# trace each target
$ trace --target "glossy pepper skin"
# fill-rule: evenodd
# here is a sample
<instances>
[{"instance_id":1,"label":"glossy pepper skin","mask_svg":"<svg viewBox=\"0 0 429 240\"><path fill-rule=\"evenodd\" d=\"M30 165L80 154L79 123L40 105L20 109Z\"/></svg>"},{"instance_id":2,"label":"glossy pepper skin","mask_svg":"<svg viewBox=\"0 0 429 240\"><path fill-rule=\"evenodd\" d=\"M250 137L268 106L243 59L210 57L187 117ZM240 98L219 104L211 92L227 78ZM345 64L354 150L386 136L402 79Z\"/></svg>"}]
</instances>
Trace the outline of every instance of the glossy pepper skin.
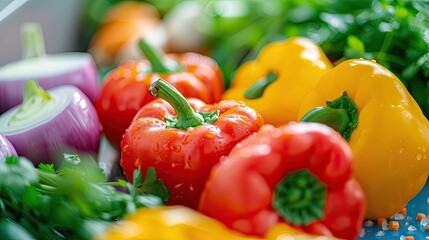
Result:
<instances>
[{"instance_id":1,"label":"glossy pepper skin","mask_svg":"<svg viewBox=\"0 0 429 240\"><path fill-rule=\"evenodd\" d=\"M161 77L175 86L185 97L191 97L198 98L207 103L215 103L220 101L224 87L223 78L219 67L215 61L208 57L195 53L190 52L179 54L175 54L161 55L149 46L143 40L139 43L146 58L133 61L127 61L122 64L108 73L102 86L98 99L95 104L96 109L103 127L103 131L109 141L115 148L119 149L123 134L140 108L154 99L148 92L149 85Z\"/></svg>"},{"instance_id":2,"label":"glossy pepper skin","mask_svg":"<svg viewBox=\"0 0 429 240\"><path fill-rule=\"evenodd\" d=\"M346 93L356 106L357 127L349 133L349 144L353 153L355 164L355 176L365 193L368 205L366 219L389 218L403 207L421 190L427 179L429 170L429 123L415 101L398 78L387 69L372 61L355 59L341 63L322 77L316 87L305 99L300 110L299 117L311 118L309 112L316 108L326 107L326 101L332 101Z\"/></svg>"},{"instance_id":3,"label":"glossy pepper skin","mask_svg":"<svg viewBox=\"0 0 429 240\"><path fill-rule=\"evenodd\" d=\"M101 235L95 238L95 240L130 240L134 239L147 240L151 240L155 239L160 240L208 240L219 239L242 240L254 240L259 239L247 236L229 229L220 222L214 219L208 217L190 208L178 206L164 206L156 208L147 208L141 209L125 218L121 224L114 225Z\"/></svg>"},{"instance_id":4,"label":"glossy pepper skin","mask_svg":"<svg viewBox=\"0 0 429 240\"><path fill-rule=\"evenodd\" d=\"M309 234L299 230L285 223L277 223L277 224L270 228L266 233L263 238L267 240L300 240L340 240L339 238L331 237L316 235Z\"/></svg>"},{"instance_id":5,"label":"glossy pepper skin","mask_svg":"<svg viewBox=\"0 0 429 240\"><path fill-rule=\"evenodd\" d=\"M235 101L222 101L213 105L207 105L200 101L191 103L195 109L191 108L183 96L169 84L162 79L153 83L150 88L151 93L168 101L158 99L144 106L138 113L130 126L126 131L121 146L122 151L120 163L128 179L132 180L133 171L140 166L143 177L148 167L153 166L157 173L157 177L162 181L170 192L171 198L166 202L170 205L177 204L196 208L200 195L211 169L219 160L223 156L228 155L233 146L253 133L259 130L263 123L262 117L254 110L248 107L244 103Z\"/></svg>"},{"instance_id":6,"label":"glossy pepper skin","mask_svg":"<svg viewBox=\"0 0 429 240\"><path fill-rule=\"evenodd\" d=\"M230 87L222 96L223 99L232 99L244 101L249 106L253 108L263 116L265 123L277 126L288 123L290 121L296 121L299 108L304 98L314 87L322 75L331 69L332 65L319 46L315 44L308 39L300 37L294 37L287 40L270 43L263 48L259 54L256 60L247 62L240 66L235 74Z\"/></svg>"},{"instance_id":7,"label":"glossy pepper skin","mask_svg":"<svg viewBox=\"0 0 429 240\"><path fill-rule=\"evenodd\" d=\"M132 240L136 239L143 240L151 240L155 239L160 240L210 240L217 239L240 240L306 240L319 239L318 236L306 234L283 224L275 225L264 238L260 238L253 236L247 236L228 228L222 223L199 212L187 207L177 205L175 206L163 206L155 208L142 208L129 215L122 222L113 225L100 235L95 237L94 240ZM332 238L322 238L328 240L339 240Z\"/></svg>"},{"instance_id":8,"label":"glossy pepper skin","mask_svg":"<svg viewBox=\"0 0 429 240\"><path fill-rule=\"evenodd\" d=\"M344 139L331 128L319 123L291 123L277 128L267 124L256 134L251 136L244 140L232 150L228 157L215 166L211 173L201 197L199 205L199 210L209 216L219 220L232 229L251 235L263 236L270 229L280 222L285 222L305 232L319 235L332 236L348 239L356 239L361 229L365 212L365 197L358 183L353 177L353 162L351 150Z\"/></svg>"}]
</instances>

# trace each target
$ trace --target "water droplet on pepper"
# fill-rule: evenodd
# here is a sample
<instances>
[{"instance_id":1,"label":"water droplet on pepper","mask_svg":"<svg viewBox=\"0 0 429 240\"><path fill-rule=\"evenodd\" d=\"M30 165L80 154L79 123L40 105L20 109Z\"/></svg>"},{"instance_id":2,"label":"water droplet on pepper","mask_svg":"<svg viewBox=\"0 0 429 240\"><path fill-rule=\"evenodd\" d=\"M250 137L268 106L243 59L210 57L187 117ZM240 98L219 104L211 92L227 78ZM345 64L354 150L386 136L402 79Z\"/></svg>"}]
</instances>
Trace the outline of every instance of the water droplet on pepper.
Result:
<instances>
[{"instance_id":1,"label":"water droplet on pepper","mask_svg":"<svg viewBox=\"0 0 429 240\"><path fill-rule=\"evenodd\" d=\"M173 145L175 146L171 146L173 151L176 152L180 152L181 150L181 146L177 145Z\"/></svg>"},{"instance_id":2,"label":"water droplet on pepper","mask_svg":"<svg viewBox=\"0 0 429 240\"><path fill-rule=\"evenodd\" d=\"M158 152L159 150L159 143L156 143L153 148L154 153L155 152Z\"/></svg>"},{"instance_id":3,"label":"water droplet on pepper","mask_svg":"<svg viewBox=\"0 0 429 240\"><path fill-rule=\"evenodd\" d=\"M417 160L421 160L422 158L422 154L421 153L417 153L416 158Z\"/></svg>"},{"instance_id":4,"label":"water droplet on pepper","mask_svg":"<svg viewBox=\"0 0 429 240\"><path fill-rule=\"evenodd\" d=\"M127 144L122 147L122 152L126 153L126 151L127 153L129 149L129 145Z\"/></svg>"},{"instance_id":5,"label":"water droplet on pepper","mask_svg":"<svg viewBox=\"0 0 429 240\"><path fill-rule=\"evenodd\" d=\"M162 147L163 150L166 151L166 152L171 150L170 146L167 142L166 144L163 144Z\"/></svg>"},{"instance_id":6,"label":"water droplet on pepper","mask_svg":"<svg viewBox=\"0 0 429 240\"><path fill-rule=\"evenodd\" d=\"M210 132L209 132L205 134L204 137L210 139L211 139L215 138L216 135L214 133Z\"/></svg>"},{"instance_id":7,"label":"water droplet on pepper","mask_svg":"<svg viewBox=\"0 0 429 240\"><path fill-rule=\"evenodd\" d=\"M182 144L188 144L190 140L189 138L189 134L184 134L182 138Z\"/></svg>"}]
</instances>

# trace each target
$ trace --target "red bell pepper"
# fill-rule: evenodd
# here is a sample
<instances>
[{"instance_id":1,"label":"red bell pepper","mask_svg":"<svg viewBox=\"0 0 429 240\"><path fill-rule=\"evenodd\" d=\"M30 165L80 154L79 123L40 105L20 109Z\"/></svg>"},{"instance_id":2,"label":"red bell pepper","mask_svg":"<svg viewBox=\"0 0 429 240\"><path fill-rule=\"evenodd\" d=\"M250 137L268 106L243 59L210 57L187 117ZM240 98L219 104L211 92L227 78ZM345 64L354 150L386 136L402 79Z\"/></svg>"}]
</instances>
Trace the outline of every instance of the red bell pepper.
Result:
<instances>
[{"instance_id":1,"label":"red bell pepper","mask_svg":"<svg viewBox=\"0 0 429 240\"><path fill-rule=\"evenodd\" d=\"M171 197L166 203L170 205L179 204L196 209L201 192L213 166L217 163L222 156L228 155L231 149L239 142L260 129L263 124L262 117L254 110L248 107L244 103L231 100L223 101L213 105L207 105L200 101L192 100L195 111L184 97L170 84L162 80L153 83L149 89L152 95L164 99L158 99L144 106L138 113L124 135L121 145L121 158L120 163L128 180L133 181L133 171L140 166L143 177L148 167L154 167L157 173L157 177L162 181L170 192Z\"/></svg>"},{"instance_id":2,"label":"red bell pepper","mask_svg":"<svg viewBox=\"0 0 429 240\"><path fill-rule=\"evenodd\" d=\"M224 88L223 78L219 67L213 59L196 53L169 54L164 56L150 47L145 41L141 40L139 44L146 58L133 61L127 61L111 71L106 77L101 89L98 99L95 104L96 109L103 127L103 131L106 137L115 148L119 149L120 142L125 131L130 125L133 118L140 108L154 99L148 92L149 85L161 77L175 86L185 97L191 97L198 98L207 103L215 103L220 101Z\"/></svg>"},{"instance_id":3,"label":"red bell pepper","mask_svg":"<svg viewBox=\"0 0 429 240\"><path fill-rule=\"evenodd\" d=\"M263 236L268 230L279 222L284 222L311 234L331 236L348 239L354 239L360 232L364 218L366 203L362 189L353 177L353 165L352 152L346 141L336 132L325 125L317 123L298 123L293 122L278 128L268 125L264 126L258 133L244 140L232 150L228 157L222 161L213 168L202 194L199 205L199 210L207 215L223 222L231 228L247 234Z\"/></svg>"}]
</instances>

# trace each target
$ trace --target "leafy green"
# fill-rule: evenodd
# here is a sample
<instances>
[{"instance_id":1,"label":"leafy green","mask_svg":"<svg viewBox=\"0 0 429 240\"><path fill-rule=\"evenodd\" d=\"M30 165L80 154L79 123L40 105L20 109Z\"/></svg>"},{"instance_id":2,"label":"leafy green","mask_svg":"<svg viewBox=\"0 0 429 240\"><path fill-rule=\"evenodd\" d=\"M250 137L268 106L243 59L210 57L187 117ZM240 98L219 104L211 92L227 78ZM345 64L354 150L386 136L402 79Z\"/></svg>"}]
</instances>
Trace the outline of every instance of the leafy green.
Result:
<instances>
[{"instance_id":1,"label":"leafy green","mask_svg":"<svg viewBox=\"0 0 429 240\"><path fill-rule=\"evenodd\" d=\"M374 58L372 54L371 54L366 51L364 43L357 37L353 35L349 35L347 39L347 44L345 48L345 52L344 53L346 57L347 55L349 59L356 58L373 59Z\"/></svg>"},{"instance_id":2,"label":"leafy green","mask_svg":"<svg viewBox=\"0 0 429 240\"><path fill-rule=\"evenodd\" d=\"M247 0L225 1L193 0L205 4L201 22L207 25L198 26L198 30L204 32L210 39L209 46L212 50L211 55L221 67L228 88L237 68L243 63L256 57L262 47L271 42L295 36L301 36L308 37L321 46L332 62L337 64L348 59L356 58L373 59L393 72L404 84L415 98L426 116L429 117L429 82L429 1L399 0L371 0L353 1L331 0L273 0L269 1Z\"/></svg>"},{"instance_id":3,"label":"leafy green","mask_svg":"<svg viewBox=\"0 0 429 240\"><path fill-rule=\"evenodd\" d=\"M0 182L0 238L10 238L14 232L16 237L24 239L90 239L103 231L112 223L141 207L154 207L162 204L168 196L168 192L162 184L156 177L154 170L148 171L147 179L138 181L134 185L123 180L116 182L106 182L104 175L94 160L88 157L83 157L73 154L66 154L59 168L55 169L53 164L40 164L38 168L34 167L28 159L22 157L12 156L8 157L4 163L0 163L0 174L3 178ZM130 193L119 191L114 187L128 187ZM136 170L136 175L141 177L140 172ZM159 193L162 199L154 195Z\"/></svg>"},{"instance_id":4,"label":"leafy green","mask_svg":"<svg viewBox=\"0 0 429 240\"><path fill-rule=\"evenodd\" d=\"M151 195L159 196L164 202L165 203L168 199L170 197L170 193L169 192L165 186L160 180L156 178L156 173L155 168L151 167L148 168L146 172L146 173L144 181L141 172L141 168L139 167L133 174L133 186L130 190L131 193L135 196L141 194L153 194ZM132 189L136 189L137 191L132 193Z\"/></svg>"},{"instance_id":5,"label":"leafy green","mask_svg":"<svg viewBox=\"0 0 429 240\"><path fill-rule=\"evenodd\" d=\"M332 0L271 0L267 1L253 0L186 0L197 2L204 6L195 25L196 30L206 35L208 49L221 68L225 81L225 87L228 88L238 67L245 62L256 58L262 47L271 42L295 36L301 36L308 37L321 46L332 62L337 64L348 59L356 58L373 59L393 72L405 85L420 106L425 116L429 118L429 47L429 1L399 0L366 0L354 1ZM78 41L83 43L83 50L87 50L87 43L100 24L100 20L109 9L116 4L119 0L94 0L86 5L84 15L84 40ZM177 4L185 0L139 0L152 4L161 11L163 16Z\"/></svg>"},{"instance_id":6,"label":"leafy green","mask_svg":"<svg viewBox=\"0 0 429 240\"><path fill-rule=\"evenodd\" d=\"M41 165L40 163L38 167L39 169L39 170L49 173L55 173L55 171L54 164L49 164L41 163Z\"/></svg>"},{"instance_id":7,"label":"leafy green","mask_svg":"<svg viewBox=\"0 0 429 240\"><path fill-rule=\"evenodd\" d=\"M11 196L15 199L16 198L21 198L25 192L27 187L37 183L39 179L37 173L36 169L34 169L33 165L29 160L21 161L19 157L15 156L10 156L6 158L5 164L0 164L0 175L2 179L0 182L0 192L4 192Z\"/></svg>"},{"instance_id":8,"label":"leafy green","mask_svg":"<svg viewBox=\"0 0 429 240\"><path fill-rule=\"evenodd\" d=\"M0 239L17 240L35 240L35 239L29 232L25 230L25 228L20 225L16 222L10 219L0 219Z\"/></svg>"}]
</instances>

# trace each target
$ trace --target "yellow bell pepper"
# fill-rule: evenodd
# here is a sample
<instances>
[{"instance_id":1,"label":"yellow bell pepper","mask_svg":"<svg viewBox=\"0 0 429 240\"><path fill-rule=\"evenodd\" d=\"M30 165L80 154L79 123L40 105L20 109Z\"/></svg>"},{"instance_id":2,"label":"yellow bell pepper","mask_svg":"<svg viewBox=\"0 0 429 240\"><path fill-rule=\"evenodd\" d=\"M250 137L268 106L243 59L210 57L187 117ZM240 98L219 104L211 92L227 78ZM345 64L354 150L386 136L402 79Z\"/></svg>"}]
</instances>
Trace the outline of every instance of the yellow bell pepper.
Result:
<instances>
[{"instance_id":1,"label":"yellow bell pepper","mask_svg":"<svg viewBox=\"0 0 429 240\"><path fill-rule=\"evenodd\" d=\"M124 220L119 222L99 236L93 240L173 240L216 240L220 239L237 240L280 240L284 239L293 240L340 240L338 239L311 235L293 228L285 223L279 223L269 230L264 238L260 238L244 235L228 228L220 222L212 218L210 218L197 211L187 207L178 205L172 206L163 206L155 208L143 208L138 210L134 213L127 216Z\"/></svg>"},{"instance_id":2,"label":"yellow bell pepper","mask_svg":"<svg viewBox=\"0 0 429 240\"><path fill-rule=\"evenodd\" d=\"M143 240L147 239L166 240L208 240L217 239L240 240L254 240L259 239L244 235L229 229L219 221L208 217L190 208L182 206L176 205L174 206L163 206L156 208L145 208L138 210L124 219L124 221L120 222L109 229L103 234L95 238L97 240L132 240L136 239Z\"/></svg>"},{"instance_id":3,"label":"yellow bell pepper","mask_svg":"<svg viewBox=\"0 0 429 240\"><path fill-rule=\"evenodd\" d=\"M297 114L302 101L309 91L312 90L322 75L332 68L332 65L326 56L320 48L308 39L300 37L294 37L284 41L273 42L265 46L259 54L256 60L246 62L238 68L230 87L223 95L223 99L232 99L244 101L247 105L256 110L263 116L265 122L277 126L284 124L297 118Z\"/></svg>"},{"instance_id":4,"label":"yellow bell pepper","mask_svg":"<svg viewBox=\"0 0 429 240\"><path fill-rule=\"evenodd\" d=\"M418 105L398 78L387 69L373 61L355 59L341 63L323 76L317 84L314 90L310 92L303 102L298 114L298 119L305 121L322 122L338 130L349 141L355 160L355 176L364 191L367 201L366 219L389 218L397 212L422 189L428 177L429 169L429 124Z\"/></svg>"},{"instance_id":5,"label":"yellow bell pepper","mask_svg":"<svg viewBox=\"0 0 429 240\"><path fill-rule=\"evenodd\" d=\"M339 238L323 236L318 236L302 232L284 223L279 223L275 225L265 234L264 238L270 240L340 240Z\"/></svg>"}]
</instances>

